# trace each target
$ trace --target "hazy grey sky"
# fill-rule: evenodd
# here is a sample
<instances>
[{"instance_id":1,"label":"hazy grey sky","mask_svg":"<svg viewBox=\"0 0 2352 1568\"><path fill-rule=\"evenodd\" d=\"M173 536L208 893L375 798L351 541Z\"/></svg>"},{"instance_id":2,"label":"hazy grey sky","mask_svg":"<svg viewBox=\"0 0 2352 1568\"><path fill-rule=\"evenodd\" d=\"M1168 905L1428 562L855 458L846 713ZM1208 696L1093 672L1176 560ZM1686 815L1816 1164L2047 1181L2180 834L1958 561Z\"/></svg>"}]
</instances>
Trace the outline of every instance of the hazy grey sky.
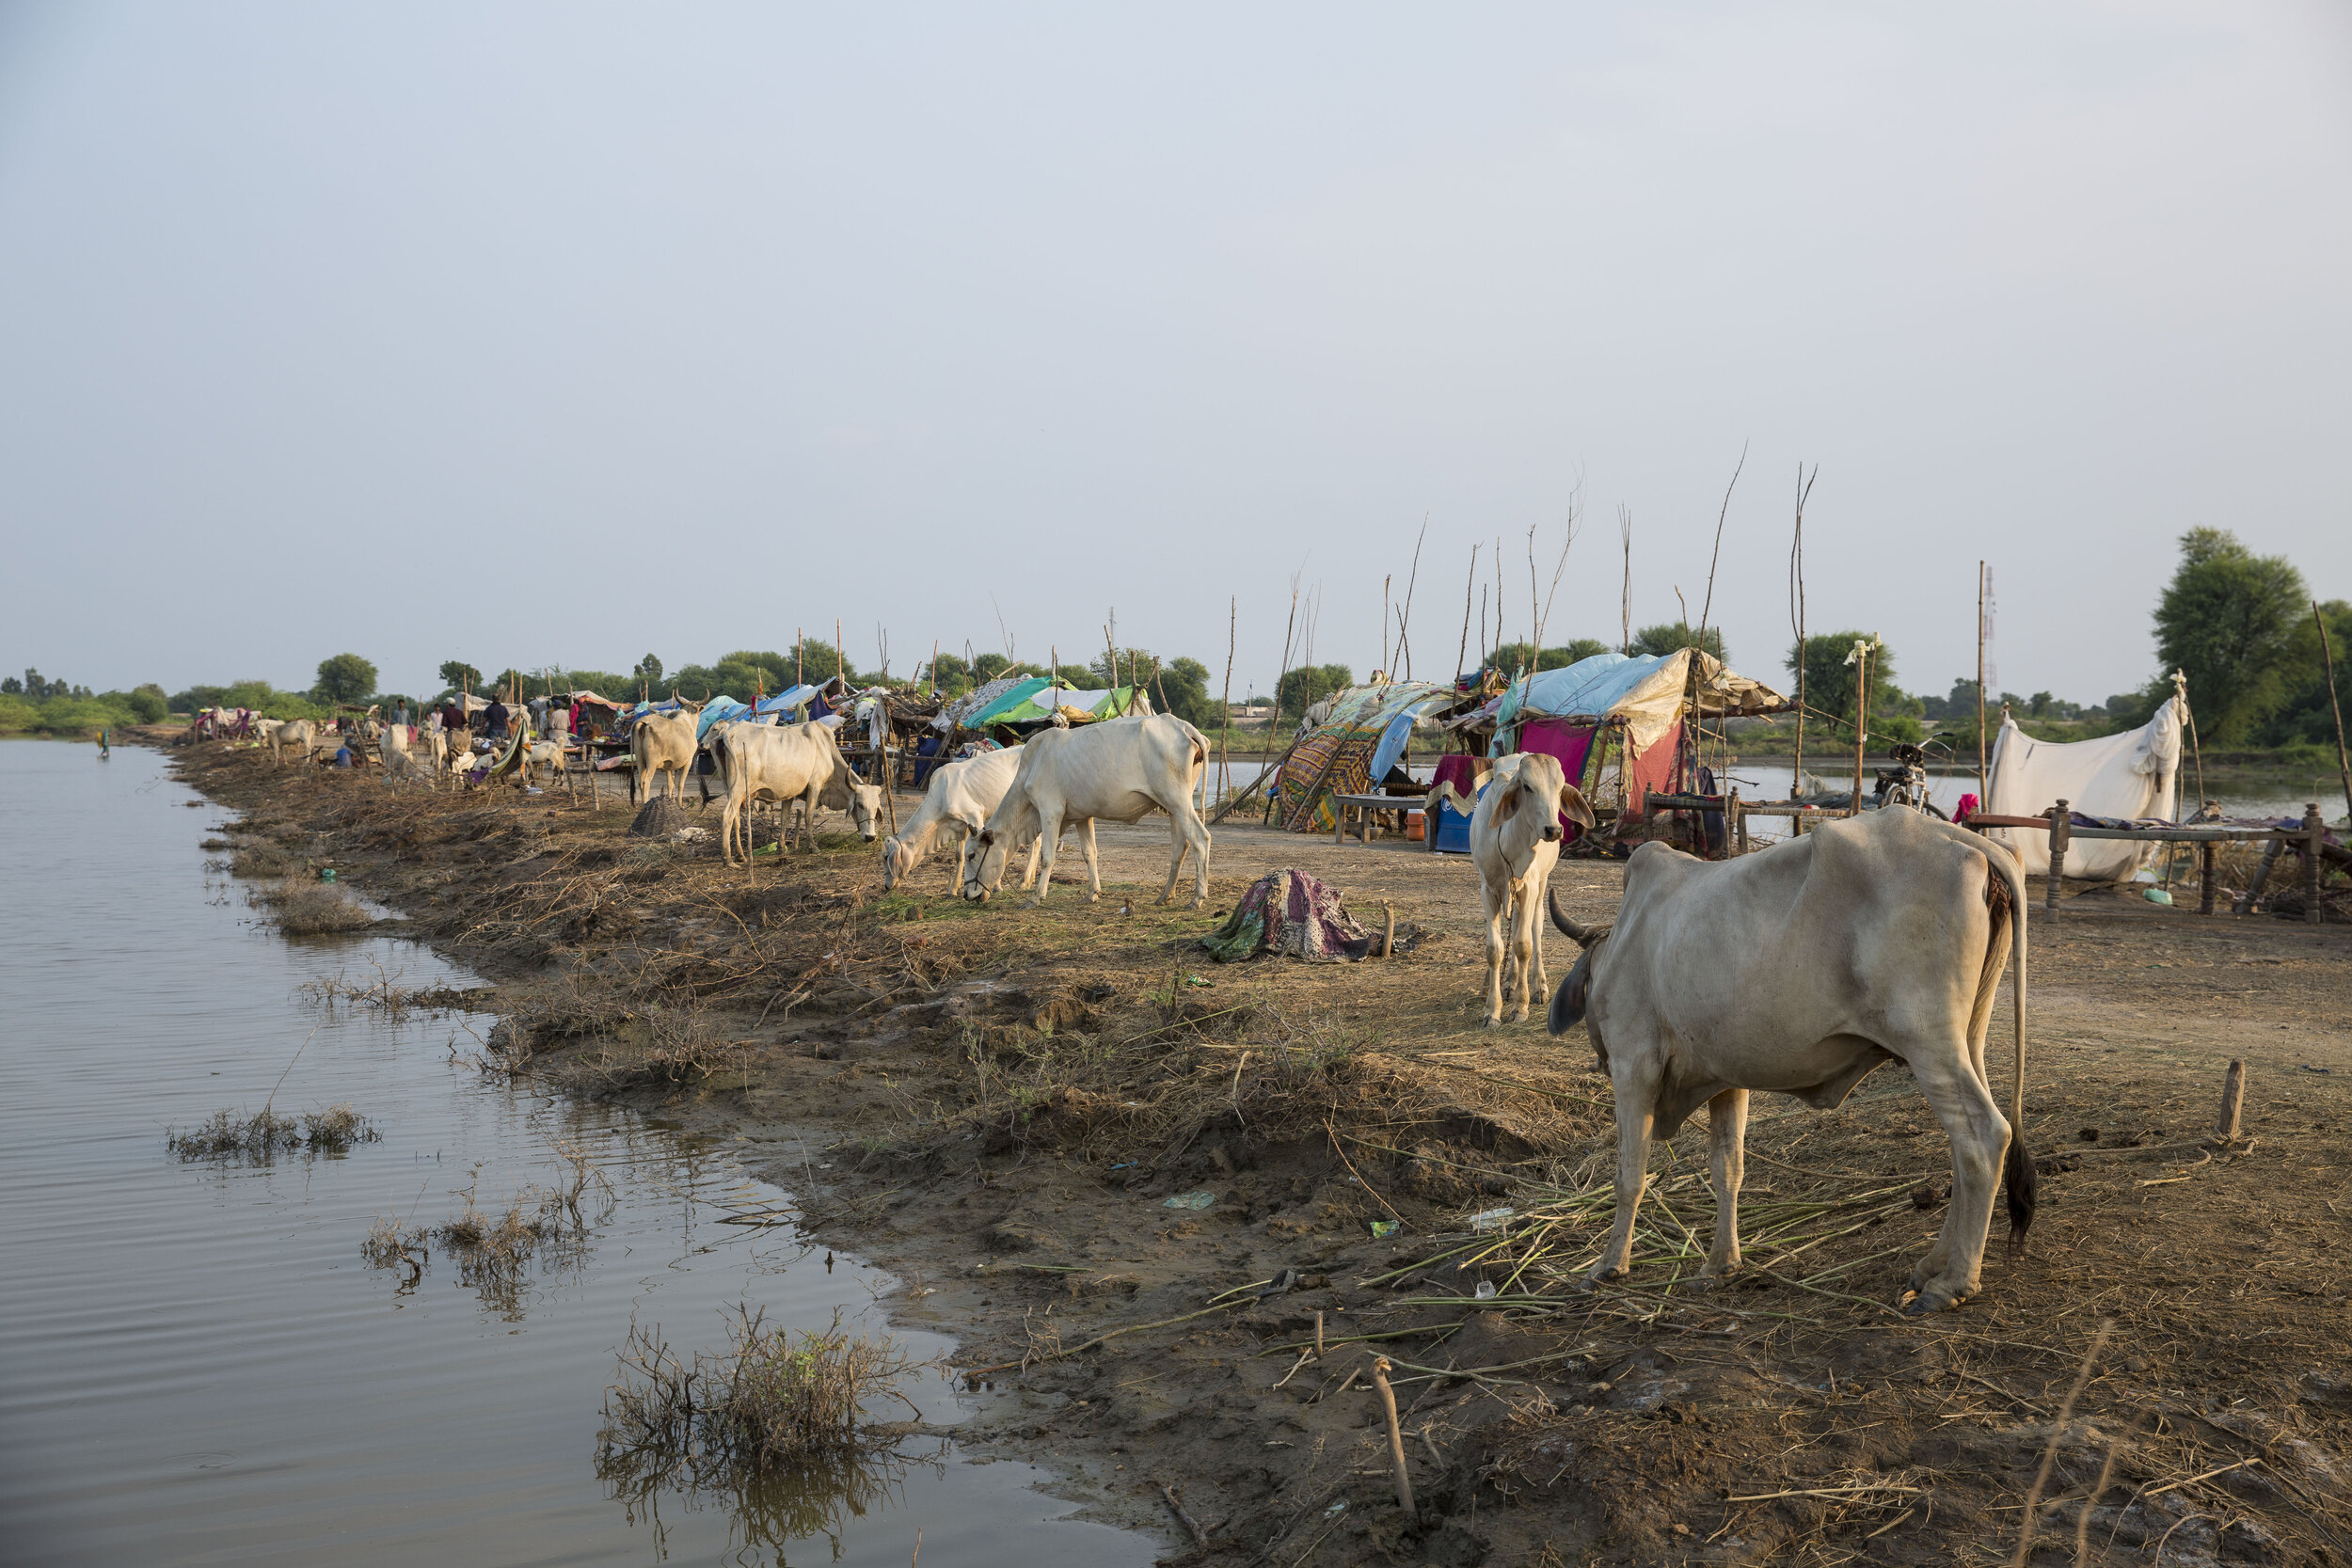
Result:
<instances>
[{"instance_id":1,"label":"hazy grey sky","mask_svg":"<svg viewBox=\"0 0 2352 1568\"><path fill-rule=\"evenodd\" d=\"M1122 640L1223 667L1228 595L1239 596L1242 683L1273 674L1292 574L1323 594L1316 658L1377 663L1380 586L1431 519L1413 622L1420 674L1453 666L1470 543L1505 536L1507 636L1527 630L1526 528L1548 563L1579 479L1587 516L1547 638L1617 634L1617 504L1633 511L1636 624L1698 614L1716 506L1744 441L1714 598L1737 664L1772 679L1788 640L1786 557L1795 465L1821 466L1808 521L1810 625L1881 629L1909 687L1935 692L1972 664L1975 561L1994 563L2002 684L2095 702L2152 673L2149 610L2183 528L2217 523L2297 561L2322 594L2351 595L2352 16L2341 4L1224 8L32 4L0 7L0 553L9 582L0 659L103 687L253 676L302 687L325 654L361 651L394 689L429 687L439 660L621 668L650 648L673 666L844 623L862 663L885 624L897 672L942 642L998 646L998 608L1024 657L1087 655L1115 605Z\"/></svg>"}]
</instances>

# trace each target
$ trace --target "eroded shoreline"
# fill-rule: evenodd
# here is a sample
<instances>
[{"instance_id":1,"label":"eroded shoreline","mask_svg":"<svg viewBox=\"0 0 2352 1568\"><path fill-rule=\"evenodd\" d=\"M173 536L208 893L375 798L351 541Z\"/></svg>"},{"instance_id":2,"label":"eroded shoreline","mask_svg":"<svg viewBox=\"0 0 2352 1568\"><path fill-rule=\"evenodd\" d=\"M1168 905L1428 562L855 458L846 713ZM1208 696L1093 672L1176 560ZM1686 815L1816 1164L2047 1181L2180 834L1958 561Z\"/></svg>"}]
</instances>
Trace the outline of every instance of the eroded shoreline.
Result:
<instances>
[{"instance_id":1,"label":"eroded shoreline","mask_svg":"<svg viewBox=\"0 0 2352 1568\"><path fill-rule=\"evenodd\" d=\"M2337 1218L2280 1192L2345 1186L2344 1075L2352 1059L2345 933L2076 904L2057 932L2040 932L2030 1122L2055 1202L2024 1258L1989 1261L1983 1298L1924 1325L1886 1314L1945 1156L1941 1136L1906 1084L1884 1073L1835 1117L1758 1107L1752 1200L1831 1207L1860 1191L1894 1194L1731 1291L1689 1291L1662 1249L1628 1291L1581 1294L1569 1282L1606 1128L1606 1081L1533 1023L1482 1036L1475 1025L1474 879L1414 852L1219 830L1216 908L1272 865L1298 863L1442 934L1391 965L1216 969L1188 945L1209 920L1153 909L1165 824L1105 841L1105 900L974 910L948 899L938 862L887 897L866 845L732 873L693 847L627 839L628 813L507 793L391 792L375 777L272 769L249 751L174 752L186 781L245 815L235 851L264 876L320 861L403 914L407 933L494 983L499 1055L510 1067L724 1140L806 1201L807 1230L905 1279L893 1315L955 1335L992 1389L964 1442L1059 1466L1090 1515L1159 1533L1181 1560L1447 1561L1740 1560L1812 1546L1931 1557L2012 1534L2055 1407L2102 1311L2140 1347L2101 1374L2104 1406L2055 1462L2080 1499L2119 1431L2138 1433L2093 1513L2124 1543L2199 1528L2147 1490L2223 1443L2203 1413L2216 1399L2262 1412L2254 1452L2341 1454L2352 1404ZM2279 1553L2330 1549L2339 1483L2284 1461L2215 1481ZM2257 1052L2258 1148L2184 1165L2224 1056ZM1396 1509L1373 1400L1351 1382L1371 1345L1397 1361L1420 1519ZM1614 902L1617 868L1573 862L1563 870L1572 907L1597 912ZM1479 1242L1467 1216L1502 1206L1557 1220ZM1160 1482L1179 1489L1208 1546L1175 1528ZM1906 1521L1897 1504L1929 1485L1940 1508ZM2133 1239L2153 1222L2169 1243L2161 1264ZM1669 1203L1696 1227L1708 1208L1700 1191ZM1299 1357L1322 1313L1327 1358Z\"/></svg>"}]
</instances>

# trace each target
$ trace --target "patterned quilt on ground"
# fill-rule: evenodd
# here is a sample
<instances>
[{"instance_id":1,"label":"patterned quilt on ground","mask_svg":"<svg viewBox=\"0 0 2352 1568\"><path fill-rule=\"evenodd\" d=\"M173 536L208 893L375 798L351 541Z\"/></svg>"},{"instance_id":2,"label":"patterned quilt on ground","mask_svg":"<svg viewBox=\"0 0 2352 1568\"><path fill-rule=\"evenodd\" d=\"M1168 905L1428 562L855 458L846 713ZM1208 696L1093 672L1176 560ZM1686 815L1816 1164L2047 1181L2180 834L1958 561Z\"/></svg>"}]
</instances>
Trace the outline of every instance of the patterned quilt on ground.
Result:
<instances>
[{"instance_id":1,"label":"patterned quilt on ground","mask_svg":"<svg viewBox=\"0 0 2352 1568\"><path fill-rule=\"evenodd\" d=\"M1255 881L1222 927L1200 939L1201 945L1220 963L1267 957L1293 957L1311 961L1359 960L1378 952L1383 934L1364 931L1343 908L1338 891L1310 874L1283 868ZM1399 923L1391 951L1401 954L1419 944L1424 935L1416 925Z\"/></svg>"}]
</instances>

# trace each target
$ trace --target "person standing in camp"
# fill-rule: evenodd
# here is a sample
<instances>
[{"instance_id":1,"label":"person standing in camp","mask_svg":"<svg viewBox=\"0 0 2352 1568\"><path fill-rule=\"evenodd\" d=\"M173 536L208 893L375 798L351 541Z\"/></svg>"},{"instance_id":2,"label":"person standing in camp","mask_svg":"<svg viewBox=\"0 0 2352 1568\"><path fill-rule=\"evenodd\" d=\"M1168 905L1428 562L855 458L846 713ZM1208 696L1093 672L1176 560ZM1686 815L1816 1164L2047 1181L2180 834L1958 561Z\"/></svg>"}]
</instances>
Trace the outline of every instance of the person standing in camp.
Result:
<instances>
[{"instance_id":1,"label":"person standing in camp","mask_svg":"<svg viewBox=\"0 0 2352 1568\"><path fill-rule=\"evenodd\" d=\"M532 726L536 732L543 734L547 731L549 707L548 698L543 695L532 699L528 705L532 715Z\"/></svg>"},{"instance_id":2,"label":"person standing in camp","mask_svg":"<svg viewBox=\"0 0 2352 1568\"><path fill-rule=\"evenodd\" d=\"M486 737L495 740L503 739L507 734L510 713L499 696L495 695L485 713Z\"/></svg>"}]
</instances>

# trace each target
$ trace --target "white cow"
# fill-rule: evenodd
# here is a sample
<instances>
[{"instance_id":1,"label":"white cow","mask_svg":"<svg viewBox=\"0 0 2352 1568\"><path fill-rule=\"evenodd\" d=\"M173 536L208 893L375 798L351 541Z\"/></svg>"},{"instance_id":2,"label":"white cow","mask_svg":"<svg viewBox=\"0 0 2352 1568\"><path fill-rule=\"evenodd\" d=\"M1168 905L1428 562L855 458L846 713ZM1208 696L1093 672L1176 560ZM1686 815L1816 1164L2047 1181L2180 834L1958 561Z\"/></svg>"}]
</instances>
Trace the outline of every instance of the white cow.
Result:
<instances>
[{"instance_id":1,"label":"white cow","mask_svg":"<svg viewBox=\"0 0 2352 1568\"><path fill-rule=\"evenodd\" d=\"M2011 1242L2022 1240L2035 1213L2036 1175L2022 1144L2026 945L2025 883L2013 857L2002 847L1919 812L1889 810L1831 822L1758 853L1710 863L1656 843L1642 846L1628 862L1624 897L1613 925L1581 927L1551 905L1552 921L1585 950L1549 1006L1549 1029L1561 1036L1581 1019L1613 1086L1619 1149L1613 1229L1592 1277L1607 1280L1626 1271L1651 1136L1671 1137L1692 1110L1708 1105L1717 1222L1705 1275L1723 1275L1740 1264L1737 1214L1749 1091L1784 1092L1828 1110L1883 1062L1903 1060L1952 1142L1953 1191L1942 1233L1912 1272L1908 1311L1945 1310L1977 1293L1995 1187L2006 1173ZM1999 977L2013 950L2016 1051L2008 1121L2003 1120L1985 1074L1986 1039Z\"/></svg>"},{"instance_id":2,"label":"white cow","mask_svg":"<svg viewBox=\"0 0 2352 1568\"><path fill-rule=\"evenodd\" d=\"M842 754L833 731L818 725L769 726L736 722L714 725L708 741L726 790L722 846L729 863L734 863L737 828L745 808L754 801L801 802L810 817L818 804L849 813L861 837L870 843L877 835L882 801L881 786L860 783ZM748 863L751 848L748 827L743 835L744 859Z\"/></svg>"},{"instance_id":3,"label":"white cow","mask_svg":"<svg viewBox=\"0 0 2352 1568\"><path fill-rule=\"evenodd\" d=\"M1011 849L1034 835L1044 852L1032 906L1050 892L1052 866L1065 823L1078 822L1089 876L1089 901L1099 899L1101 887L1094 832L1096 819L1133 823L1156 808L1171 816L1171 863L1158 903L1168 903L1188 848L1196 854L1194 909L1206 906L1212 838L1191 800L1207 761L1207 744L1198 730L1181 719L1163 715L1102 721L1069 730L1041 730L1024 745L1014 781L978 835L979 854L967 858L959 892L967 900L984 901L1001 882Z\"/></svg>"},{"instance_id":4,"label":"white cow","mask_svg":"<svg viewBox=\"0 0 2352 1568\"><path fill-rule=\"evenodd\" d=\"M883 888L886 892L907 879L931 850L943 830L958 830L956 881L961 882L971 842L1009 789L1019 767L1023 748L1015 747L985 752L939 767L932 771L924 801L896 835L884 840L882 849ZM1032 843L1027 868L1021 885L1025 891L1035 883L1040 847Z\"/></svg>"},{"instance_id":5,"label":"white cow","mask_svg":"<svg viewBox=\"0 0 2352 1568\"><path fill-rule=\"evenodd\" d=\"M683 800L685 780L694 766L697 750L697 715L694 709L683 709L674 714L648 713L641 717L632 729L630 740L635 765L630 777L630 803L637 804L641 794L648 800L659 786L661 773L674 772L673 797Z\"/></svg>"},{"instance_id":6,"label":"white cow","mask_svg":"<svg viewBox=\"0 0 2352 1568\"><path fill-rule=\"evenodd\" d=\"M297 749L303 761L307 762L323 742L324 736L318 725L309 720L278 721L267 731L265 737L270 747L274 765L283 765L283 752L290 747Z\"/></svg>"},{"instance_id":7,"label":"white cow","mask_svg":"<svg viewBox=\"0 0 2352 1568\"><path fill-rule=\"evenodd\" d=\"M528 740L524 742L520 762L520 770L523 785L531 786L535 771L549 776L561 771L564 765L563 747L557 742L547 740Z\"/></svg>"},{"instance_id":8,"label":"white cow","mask_svg":"<svg viewBox=\"0 0 2352 1568\"><path fill-rule=\"evenodd\" d=\"M1470 830L1470 853L1479 874L1487 931L1486 1011L1482 1024L1489 1029L1502 1024L1504 999L1516 981L1517 1004L1512 1022L1525 1022L1533 996L1549 989L1542 953L1542 916L1549 878L1559 857L1563 814L1590 829L1596 820L1581 793L1567 784L1558 759L1544 753L1514 753L1498 760L1473 811Z\"/></svg>"}]
</instances>

